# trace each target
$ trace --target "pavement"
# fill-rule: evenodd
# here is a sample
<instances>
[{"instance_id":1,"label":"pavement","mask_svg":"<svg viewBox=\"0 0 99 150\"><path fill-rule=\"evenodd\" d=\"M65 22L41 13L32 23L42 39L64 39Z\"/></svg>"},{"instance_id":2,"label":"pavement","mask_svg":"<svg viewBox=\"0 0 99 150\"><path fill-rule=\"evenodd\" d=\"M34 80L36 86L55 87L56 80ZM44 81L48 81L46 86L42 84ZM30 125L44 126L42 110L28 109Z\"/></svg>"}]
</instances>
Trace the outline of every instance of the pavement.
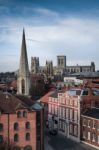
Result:
<instances>
[{"instance_id":1,"label":"pavement","mask_svg":"<svg viewBox=\"0 0 99 150\"><path fill-rule=\"evenodd\" d=\"M50 135L48 131L49 130L45 130L45 135L44 142L45 150L98 150L94 148L89 146L89 145L81 143L78 143L71 140L62 135L57 135L53 136L55 135Z\"/></svg>"}]
</instances>

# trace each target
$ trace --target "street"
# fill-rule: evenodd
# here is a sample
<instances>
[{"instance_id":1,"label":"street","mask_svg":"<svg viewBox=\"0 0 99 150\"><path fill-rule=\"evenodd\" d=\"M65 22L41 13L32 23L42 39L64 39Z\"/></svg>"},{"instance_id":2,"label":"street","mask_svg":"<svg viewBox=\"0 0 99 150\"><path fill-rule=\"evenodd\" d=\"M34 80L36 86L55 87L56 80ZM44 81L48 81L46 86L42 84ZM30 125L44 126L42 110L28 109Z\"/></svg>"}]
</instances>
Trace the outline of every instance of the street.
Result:
<instances>
[{"instance_id":1,"label":"street","mask_svg":"<svg viewBox=\"0 0 99 150\"><path fill-rule=\"evenodd\" d=\"M49 134L48 130L45 130L45 139L44 137L45 143L44 141L45 145L45 150L98 150L94 148L82 143L77 143L69 139L68 139L65 137L61 135L56 135L54 136Z\"/></svg>"}]
</instances>

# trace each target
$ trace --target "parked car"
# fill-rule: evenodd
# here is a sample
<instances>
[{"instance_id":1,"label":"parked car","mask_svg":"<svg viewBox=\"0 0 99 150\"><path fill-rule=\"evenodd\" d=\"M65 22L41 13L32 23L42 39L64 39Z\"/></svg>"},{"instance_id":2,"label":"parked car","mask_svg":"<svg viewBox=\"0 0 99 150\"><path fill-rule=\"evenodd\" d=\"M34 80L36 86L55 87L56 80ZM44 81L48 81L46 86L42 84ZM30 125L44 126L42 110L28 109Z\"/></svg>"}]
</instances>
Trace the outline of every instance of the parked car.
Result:
<instances>
[{"instance_id":1,"label":"parked car","mask_svg":"<svg viewBox=\"0 0 99 150\"><path fill-rule=\"evenodd\" d=\"M53 129L55 130L51 130L48 132L52 135L57 135L57 130Z\"/></svg>"}]
</instances>

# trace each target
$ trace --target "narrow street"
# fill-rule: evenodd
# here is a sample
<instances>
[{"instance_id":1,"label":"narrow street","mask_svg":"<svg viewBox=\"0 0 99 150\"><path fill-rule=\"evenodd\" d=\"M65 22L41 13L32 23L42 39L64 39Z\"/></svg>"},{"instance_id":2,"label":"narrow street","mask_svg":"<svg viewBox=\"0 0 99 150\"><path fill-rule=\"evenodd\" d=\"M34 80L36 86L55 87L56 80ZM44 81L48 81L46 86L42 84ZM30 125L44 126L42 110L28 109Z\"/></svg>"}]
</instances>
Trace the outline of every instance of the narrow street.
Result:
<instances>
[{"instance_id":1,"label":"narrow street","mask_svg":"<svg viewBox=\"0 0 99 150\"><path fill-rule=\"evenodd\" d=\"M69 139L68 139L65 137L61 135L56 135L54 136L49 134L48 130L46 130L45 133L45 140L44 138L45 142L45 150L98 150L94 148L82 143L77 143Z\"/></svg>"}]
</instances>

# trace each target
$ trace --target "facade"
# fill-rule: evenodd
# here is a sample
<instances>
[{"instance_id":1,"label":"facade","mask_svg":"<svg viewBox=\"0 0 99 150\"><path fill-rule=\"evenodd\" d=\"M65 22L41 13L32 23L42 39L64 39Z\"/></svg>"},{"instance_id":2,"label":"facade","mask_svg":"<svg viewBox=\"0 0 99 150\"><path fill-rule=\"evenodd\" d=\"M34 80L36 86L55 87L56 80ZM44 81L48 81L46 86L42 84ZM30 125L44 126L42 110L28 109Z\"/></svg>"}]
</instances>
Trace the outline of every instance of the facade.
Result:
<instances>
[{"instance_id":1,"label":"facade","mask_svg":"<svg viewBox=\"0 0 99 150\"><path fill-rule=\"evenodd\" d=\"M91 65L87 66L78 66L80 65L72 66L66 66L66 72L70 73L74 73L85 72L95 72L95 66L94 62L91 62Z\"/></svg>"},{"instance_id":2,"label":"facade","mask_svg":"<svg viewBox=\"0 0 99 150\"><path fill-rule=\"evenodd\" d=\"M81 115L81 140L86 143L91 144L89 145L95 146L99 148L99 108L94 108L96 107L92 108L89 110L88 110Z\"/></svg>"},{"instance_id":3,"label":"facade","mask_svg":"<svg viewBox=\"0 0 99 150\"><path fill-rule=\"evenodd\" d=\"M48 76L53 76L53 62L51 61L46 61L46 67L45 71Z\"/></svg>"},{"instance_id":4,"label":"facade","mask_svg":"<svg viewBox=\"0 0 99 150\"><path fill-rule=\"evenodd\" d=\"M12 142L14 146L13 149L16 150L43 150L44 148L44 141L43 124L42 120L43 118L43 110L40 105L39 108L35 106L37 104L33 104L32 100L28 99L24 97L17 96L18 97L13 96L10 94L6 93L2 93L1 95L0 93L0 143L5 142L3 141ZM20 99L18 98L20 97Z\"/></svg>"},{"instance_id":5,"label":"facade","mask_svg":"<svg viewBox=\"0 0 99 150\"><path fill-rule=\"evenodd\" d=\"M39 73L39 57L31 57L31 72L32 74L36 74Z\"/></svg>"},{"instance_id":6,"label":"facade","mask_svg":"<svg viewBox=\"0 0 99 150\"><path fill-rule=\"evenodd\" d=\"M29 95L30 85L30 76L28 64L27 51L26 47L25 34L24 30L23 28L23 32L22 43L21 50L20 63L18 75L17 84L17 93L20 94L25 95Z\"/></svg>"},{"instance_id":7,"label":"facade","mask_svg":"<svg viewBox=\"0 0 99 150\"><path fill-rule=\"evenodd\" d=\"M60 133L76 141L80 141L80 100L79 96L81 92L81 90L77 89L76 90L72 90L65 92L56 92L49 97L48 108L48 114L49 126L50 130L56 129Z\"/></svg>"},{"instance_id":8,"label":"facade","mask_svg":"<svg viewBox=\"0 0 99 150\"><path fill-rule=\"evenodd\" d=\"M66 56L59 55L61 56L57 56L57 67L60 68L64 68L65 70L66 66Z\"/></svg>"}]
</instances>

